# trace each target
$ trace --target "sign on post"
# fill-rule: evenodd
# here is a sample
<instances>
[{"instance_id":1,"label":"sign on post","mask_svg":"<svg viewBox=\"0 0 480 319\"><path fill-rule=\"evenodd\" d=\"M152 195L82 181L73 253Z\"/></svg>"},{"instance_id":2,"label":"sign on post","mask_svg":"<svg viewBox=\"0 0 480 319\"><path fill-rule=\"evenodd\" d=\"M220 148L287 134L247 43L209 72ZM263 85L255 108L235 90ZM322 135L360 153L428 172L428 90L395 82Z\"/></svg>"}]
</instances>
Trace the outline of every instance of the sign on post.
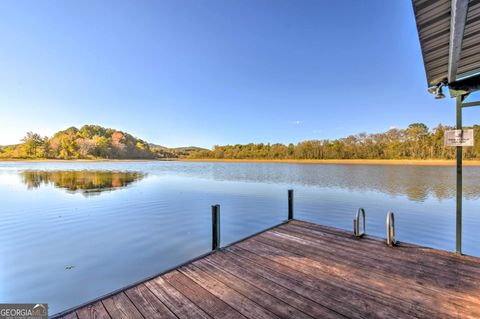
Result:
<instances>
[{"instance_id":1,"label":"sign on post","mask_svg":"<svg viewBox=\"0 0 480 319\"><path fill-rule=\"evenodd\" d=\"M449 130L445 131L445 146L474 146L474 130L472 129L468 129L466 130Z\"/></svg>"}]
</instances>

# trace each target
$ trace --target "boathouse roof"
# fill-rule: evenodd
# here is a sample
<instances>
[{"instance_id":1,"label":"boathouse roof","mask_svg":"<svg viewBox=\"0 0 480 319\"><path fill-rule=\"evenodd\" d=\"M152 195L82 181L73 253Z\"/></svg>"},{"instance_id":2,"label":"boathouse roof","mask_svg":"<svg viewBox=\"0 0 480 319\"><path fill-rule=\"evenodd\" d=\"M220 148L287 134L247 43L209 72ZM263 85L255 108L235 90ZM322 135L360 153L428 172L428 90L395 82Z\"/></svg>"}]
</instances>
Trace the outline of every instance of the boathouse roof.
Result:
<instances>
[{"instance_id":1,"label":"boathouse roof","mask_svg":"<svg viewBox=\"0 0 480 319\"><path fill-rule=\"evenodd\" d=\"M416 22L427 80L429 86L437 86L441 83L449 86L451 95L458 95L452 91L462 90L462 94L480 89L480 0L412 0ZM459 87L458 82L468 79L468 82L463 82L463 86Z\"/></svg>"}]
</instances>

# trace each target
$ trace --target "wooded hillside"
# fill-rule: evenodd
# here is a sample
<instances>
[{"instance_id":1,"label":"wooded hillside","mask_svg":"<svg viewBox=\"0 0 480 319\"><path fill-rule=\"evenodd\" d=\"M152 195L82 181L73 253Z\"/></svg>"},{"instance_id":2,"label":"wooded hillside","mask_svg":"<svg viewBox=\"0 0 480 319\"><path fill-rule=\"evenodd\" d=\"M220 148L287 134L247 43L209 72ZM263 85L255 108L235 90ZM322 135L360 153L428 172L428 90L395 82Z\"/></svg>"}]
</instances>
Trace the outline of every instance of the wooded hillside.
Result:
<instances>
[{"instance_id":1,"label":"wooded hillside","mask_svg":"<svg viewBox=\"0 0 480 319\"><path fill-rule=\"evenodd\" d=\"M0 147L0 158L4 158L33 159L37 158L54 159L93 159L97 158L112 159L139 159L172 158L177 157L176 152L171 152L164 148L151 147L148 143L129 134L118 130L103 127L96 125L85 125L79 129L72 127L56 133L51 137L43 137L38 134L29 131L22 140L21 144Z\"/></svg>"}]
</instances>

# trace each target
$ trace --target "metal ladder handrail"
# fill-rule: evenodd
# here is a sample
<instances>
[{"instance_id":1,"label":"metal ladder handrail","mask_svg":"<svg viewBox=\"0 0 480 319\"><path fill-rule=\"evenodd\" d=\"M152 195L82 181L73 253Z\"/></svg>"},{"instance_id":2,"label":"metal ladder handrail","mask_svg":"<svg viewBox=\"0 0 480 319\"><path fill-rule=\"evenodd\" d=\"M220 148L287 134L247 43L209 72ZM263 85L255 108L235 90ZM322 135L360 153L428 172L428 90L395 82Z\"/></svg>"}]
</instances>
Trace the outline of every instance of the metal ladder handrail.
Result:
<instances>
[{"instance_id":1,"label":"metal ladder handrail","mask_svg":"<svg viewBox=\"0 0 480 319\"><path fill-rule=\"evenodd\" d=\"M353 221L354 223L354 235L357 237L361 237L366 234L365 215L365 211L363 208L359 208L357 211L355 218ZM362 232L360 232L360 213L362 214L363 226Z\"/></svg>"},{"instance_id":2,"label":"metal ladder handrail","mask_svg":"<svg viewBox=\"0 0 480 319\"><path fill-rule=\"evenodd\" d=\"M387 214L386 224L387 232L387 244L392 247L395 245L396 245L395 234L394 212L390 211Z\"/></svg>"}]
</instances>

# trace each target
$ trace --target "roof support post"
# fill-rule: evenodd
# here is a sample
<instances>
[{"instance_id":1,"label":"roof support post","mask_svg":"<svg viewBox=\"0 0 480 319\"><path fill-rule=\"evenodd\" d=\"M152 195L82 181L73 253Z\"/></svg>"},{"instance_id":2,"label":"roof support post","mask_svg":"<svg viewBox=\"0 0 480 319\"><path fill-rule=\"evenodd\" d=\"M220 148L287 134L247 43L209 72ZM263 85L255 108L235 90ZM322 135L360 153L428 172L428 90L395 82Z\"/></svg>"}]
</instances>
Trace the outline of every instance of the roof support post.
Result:
<instances>
[{"instance_id":1,"label":"roof support post","mask_svg":"<svg viewBox=\"0 0 480 319\"><path fill-rule=\"evenodd\" d=\"M450 34L449 52L448 75L448 83L456 81L458 65L460 58L462 47L463 38L467 15L468 7L468 0L451 0L451 11Z\"/></svg>"},{"instance_id":2,"label":"roof support post","mask_svg":"<svg viewBox=\"0 0 480 319\"><path fill-rule=\"evenodd\" d=\"M456 149L456 253L462 255L462 202L463 198L462 189L462 146L457 146ZM462 104L465 97L464 95L456 96L456 129L462 129Z\"/></svg>"}]
</instances>

